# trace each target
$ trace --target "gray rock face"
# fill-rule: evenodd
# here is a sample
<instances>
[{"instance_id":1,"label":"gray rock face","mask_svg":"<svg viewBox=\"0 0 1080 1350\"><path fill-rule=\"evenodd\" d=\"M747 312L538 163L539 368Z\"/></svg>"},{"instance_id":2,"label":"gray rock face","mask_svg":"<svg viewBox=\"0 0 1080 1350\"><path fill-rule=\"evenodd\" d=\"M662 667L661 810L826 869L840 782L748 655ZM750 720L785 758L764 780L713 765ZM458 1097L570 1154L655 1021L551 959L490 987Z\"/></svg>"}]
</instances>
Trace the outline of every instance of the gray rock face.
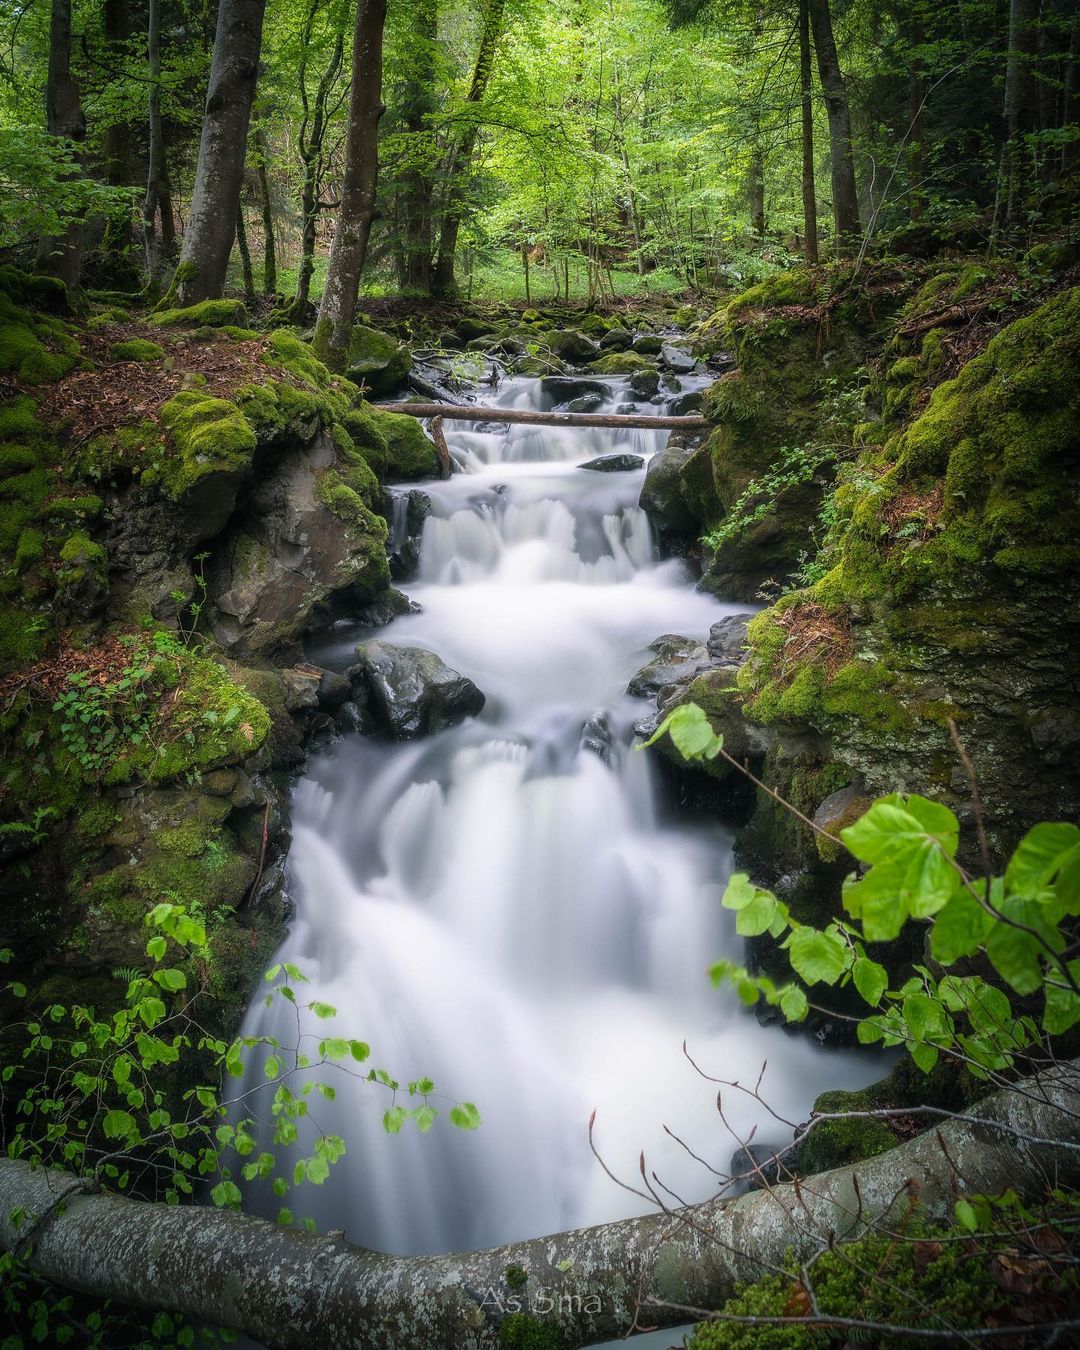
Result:
<instances>
[{"instance_id":1,"label":"gray rock face","mask_svg":"<svg viewBox=\"0 0 1080 1350\"><path fill-rule=\"evenodd\" d=\"M608 391L606 386L598 380L585 377L563 376L556 375L542 378L540 383L542 393L553 400L556 406L577 398L596 394L602 401L606 396Z\"/></svg>"},{"instance_id":2,"label":"gray rock face","mask_svg":"<svg viewBox=\"0 0 1080 1350\"><path fill-rule=\"evenodd\" d=\"M747 625L753 616L750 612L725 617L711 627L707 644L708 652L716 661L740 664L743 658Z\"/></svg>"},{"instance_id":3,"label":"gray rock face","mask_svg":"<svg viewBox=\"0 0 1080 1350\"><path fill-rule=\"evenodd\" d=\"M698 438L674 432L663 450L656 454L650 461L639 503L662 538L669 540L679 536L693 535L699 531L699 523L684 498L681 472L700 444Z\"/></svg>"},{"instance_id":4,"label":"gray rock face","mask_svg":"<svg viewBox=\"0 0 1080 1350\"><path fill-rule=\"evenodd\" d=\"M653 335L643 333L635 338L631 348L640 355L659 355L663 346L661 339Z\"/></svg>"},{"instance_id":5,"label":"gray rock face","mask_svg":"<svg viewBox=\"0 0 1080 1350\"><path fill-rule=\"evenodd\" d=\"M598 457L579 465L579 469L602 472L625 472L639 470L644 464L643 457L628 453L621 453Z\"/></svg>"},{"instance_id":6,"label":"gray rock face","mask_svg":"<svg viewBox=\"0 0 1080 1350\"><path fill-rule=\"evenodd\" d=\"M411 739L438 731L479 713L484 706L485 696L471 680L448 667L435 653L421 649L372 640L357 645L358 663L347 672L352 681L366 688L368 708L378 726L396 740Z\"/></svg>"},{"instance_id":7,"label":"gray rock face","mask_svg":"<svg viewBox=\"0 0 1080 1350\"><path fill-rule=\"evenodd\" d=\"M677 374L687 374L693 371L697 365L697 361L695 357L669 344L665 344L661 346L660 358L666 367Z\"/></svg>"},{"instance_id":8,"label":"gray rock face","mask_svg":"<svg viewBox=\"0 0 1080 1350\"><path fill-rule=\"evenodd\" d=\"M693 677L710 666L710 657L706 646L694 639L674 634L662 636L650 644L650 650L655 653L655 658L636 672L627 686L627 693L637 696L654 696L664 687Z\"/></svg>"},{"instance_id":9,"label":"gray rock face","mask_svg":"<svg viewBox=\"0 0 1080 1350\"><path fill-rule=\"evenodd\" d=\"M546 335L547 345L556 356L575 364L583 364L596 358L600 351L598 344L577 330L554 330Z\"/></svg>"},{"instance_id":10,"label":"gray rock face","mask_svg":"<svg viewBox=\"0 0 1080 1350\"><path fill-rule=\"evenodd\" d=\"M326 619L335 604L356 606L369 602L387 588L389 576L383 536L338 517L320 498L317 487L321 473L335 463L334 447L328 436L320 435L311 444L289 451L258 482L246 511L215 553L207 575L212 627L219 642L238 653L268 655L293 649L303 634Z\"/></svg>"},{"instance_id":11,"label":"gray rock face","mask_svg":"<svg viewBox=\"0 0 1080 1350\"><path fill-rule=\"evenodd\" d=\"M605 764L610 764L612 745L612 734L608 718L605 713L597 713L584 724L581 735L580 744L581 749L593 754Z\"/></svg>"},{"instance_id":12,"label":"gray rock face","mask_svg":"<svg viewBox=\"0 0 1080 1350\"><path fill-rule=\"evenodd\" d=\"M672 415L683 416L699 412L703 405L703 395L701 391L691 391L680 395L672 402L670 410Z\"/></svg>"},{"instance_id":13,"label":"gray rock face","mask_svg":"<svg viewBox=\"0 0 1080 1350\"><path fill-rule=\"evenodd\" d=\"M592 413L602 406L604 399L603 395L596 393L588 393L572 399L556 408L555 411L563 411L573 413Z\"/></svg>"},{"instance_id":14,"label":"gray rock face","mask_svg":"<svg viewBox=\"0 0 1080 1350\"><path fill-rule=\"evenodd\" d=\"M603 351L619 351L628 350L632 345L632 335L623 329L611 329L600 338L600 346Z\"/></svg>"}]
</instances>

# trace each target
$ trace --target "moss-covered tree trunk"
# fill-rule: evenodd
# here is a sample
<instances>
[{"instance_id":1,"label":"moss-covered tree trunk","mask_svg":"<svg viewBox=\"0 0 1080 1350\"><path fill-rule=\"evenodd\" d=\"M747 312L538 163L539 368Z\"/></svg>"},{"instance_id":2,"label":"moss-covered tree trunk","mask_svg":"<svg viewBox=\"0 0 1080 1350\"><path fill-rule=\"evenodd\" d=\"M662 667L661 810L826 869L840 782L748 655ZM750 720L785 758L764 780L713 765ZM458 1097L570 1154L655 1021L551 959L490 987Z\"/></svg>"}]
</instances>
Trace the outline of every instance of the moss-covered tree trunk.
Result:
<instances>
[{"instance_id":1,"label":"moss-covered tree trunk","mask_svg":"<svg viewBox=\"0 0 1080 1350\"><path fill-rule=\"evenodd\" d=\"M234 239L245 160L248 129L257 78L266 0L220 0L195 183L174 284L176 302L185 306L222 295Z\"/></svg>"},{"instance_id":2,"label":"moss-covered tree trunk","mask_svg":"<svg viewBox=\"0 0 1080 1350\"><path fill-rule=\"evenodd\" d=\"M375 213L378 172L378 126L383 112L382 91L383 37L386 17L386 0L358 0L354 35L353 59L342 196L314 338L314 346L319 357L334 369L341 369L347 352L362 272Z\"/></svg>"},{"instance_id":3,"label":"moss-covered tree trunk","mask_svg":"<svg viewBox=\"0 0 1080 1350\"><path fill-rule=\"evenodd\" d=\"M849 255L856 246L861 229L854 160L850 112L846 89L837 51L829 0L808 0L809 16L817 57L818 69L828 117L830 140L830 159L837 256Z\"/></svg>"}]
</instances>

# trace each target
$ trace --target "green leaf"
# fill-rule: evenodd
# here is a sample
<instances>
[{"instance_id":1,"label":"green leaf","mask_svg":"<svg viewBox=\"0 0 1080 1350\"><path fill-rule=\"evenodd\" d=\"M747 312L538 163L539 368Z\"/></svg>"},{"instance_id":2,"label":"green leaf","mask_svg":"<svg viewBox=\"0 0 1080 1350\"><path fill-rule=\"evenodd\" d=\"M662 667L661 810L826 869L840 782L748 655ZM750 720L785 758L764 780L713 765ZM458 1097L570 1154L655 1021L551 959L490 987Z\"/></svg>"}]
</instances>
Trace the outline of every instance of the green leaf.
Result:
<instances>
[{"instance_id":1,"label":"green leaf","mask_svg":"<svg viewBox=\"0 0 1080 1350\"><path fill-rule=\"evenodd\" d=\"M974 1207L965 1199L960 1199L955 1202L954 1211L958 1226L964 1230L973 1233L978 1230L978 1219Z\"/></svg>"},{"instance_id":2,"label":"green leaf","mask_svg":"<svg viewBox=\"0 0 1080 1350\"><path fill-rule=\"evenodd\" d=\"M395 1106L384 1111L383 1122L384 1130L389 1134L395 1134L399 1133L408 1116L405 1107Z\"/></svg>"},{"instance_id":3,"label":"green leaf","mask_svg":"<svg viewBox=\"0 0 1080 1350\"><path fill-rule=\"evenodd\" d=\"M779 1006L786 1020L790 1022L802 1021L807 1015L809 1008L808 1000L804 991L795 985L788 985L780 992Z\"/></svg>"},{"instance_id":4,"label":"green leaf","mask_svg":"<svg viewBox=\"0 0 1080 1350\"><path fill-rule=\"evenodd\" d=\"M156 935L147 942L146 948L146 952L155 962L161 960L166 953L167 943L166 939L160 935Z\"/></svg>"},{"instance_id":5,"label":"green leaf","mask_svg":"<svg viewBox=\"0 0 1080 1350\"><path fill-rule=\"evenodd\" d=\"M1080 827L1066 823L1043 823L1035 826L1022 839L1006 868L1005 881L1008 893L1026 898L1034 898L1048 885L1060 870L1074 864L1080 856Z\"/></svg>"},{"instance_id":6,"label":"green leaf","mask_svg":"<svg viewBox=\"0 0 1080 1350\"><path fill-rule=\"evenodd\" d=\"M349 1048L351 1056L356 1062L364 1062L370 1055L370 1048L368 1044L358 1040L349 1040Z\"/></svg>"},{"instance_id":7,"label":"green leaf","mask_svg":"<svg viewBox=\"0 0 1080 1350\"><path fill-rule=\"evenodd\" d=\"M152 978L160 987L169 992L174 992L186 988L187 980L183 971L173 968L153 972Z\"/></svg>"},{"instance_id":8,"label":"green leaf","mask_svg":"<svg viewBox=\"0 0 1080 1350\"><path fill-rule=\"evenodd\" d=\"M846 968L848 952L847 946L840 937L827 931L821 932L808 927L795 929L789 940L789 959L794 970L809 985L821 982L831 985L836 983Z\"/></svg>"},{"instance_id":9,"label":"green leaf","mask_svg":"<svg viewBox=\"0 0 1080 1350\"><path fill-rule=\"evenodd\" d=\"M905 876L905 886L908 911L913 918L929 918L943 908L962 884L962 879L953 863L937 843L929 840L911 858Z\"/></svg>"},{"instance_id":10,"label":"green leaf","mask_svg":"<svg viewBox=\"0 0 1080 1350\"><path fill-rule=\"evenodd\" d=\"M107 1112L102 1122L103 1133L107 1139L114 1139L134 1141L137 1135L137 1125L133 1116L126 1111L115 1109Z\"/></svg>"},{"instance_id":11,"label":"green leaf","mask_svg":"<svg viewBox=\"0 0 1080 1350\"><path fill-rule=\"evenodd\" d=\"M771 929L777 914L777 900L768 892L760 889L747 905L738 910L736 920L736 931L741 937L757 936Z\"/></svg>"},{"instance_id":12,"label":"green leaf","mask_svg":"<svg viewBox=\"0 0 1080 1350\"><path fill-rule=\"evenodd\" d=\"M1010 895L1000 905L1002 917L994 923L986 941L986 952L995 969L1018 994L1035 993L1043 983L1041 960L1046 950L1038 935L1054 950L1060 950L1062 940L1057 930L1046 923L1043 907L1035 900Z\"/></svg>"},{"instance_id":13,"label":"green leaf","mask_svg":"<svg viewBox=\"0 0 1080 1350\"><path fill-rule=\"evenodd\" d=\"M690 702L673 709L640 748L646 748L656 743L664 734L668 734L673 744L683 758L692 761L715 758L723 747L723 736L715 733L706 713L698 704Z\"/></svg>"},{"instance_id":14,"label":"green leaf","mask_svg":"<svg viewBox=\"0 0 1080 1350\"><path fill-rule=\"evenodd\" d=\"M1043 1025L1046 1031L1053 1035L1060 1035L1071 1029L1080 1019L1080 997L1072 989L1065 986L1062 974L1052 971L1045 987L1045 1010L1043 1018ZM1080 960L1075 960L1068 963L1068 967L1073 979L1080 983Z\"/></svg>"},{"instance_id":15,"label":"green leaf","mask_svg":"<svg viewBox=\"0 0 1080 1350\"><path fill-rule=\"evenodd\" d=\"M324 1020L335 1017L337 1013L336 1007L324 1002L315 1001L308 1005L310 1009L316 1017Z\"/></svg>"},{"instance_id":16,"label":"green leaf","mask_svg":"<svg viewBox=\"0 0 1080 1350\"><path fill-rule=\"evenodd\" d=\"M328 1178L330 1169L328 1163L323 1157L312 1157L307 1164L307 1180L313 1184L320 1185Z\"/></svg>"},{"instance_id":17,"label":"green leaf","mask_svg":"<svg viewBox=\"0 0 1080 1350\"><path fill-rule=\"evenodd\" d=\"M414 1111L414 1118L421 1133L427 1133L432 1127L438 1114L436 1109L428 1105L425 1105L418 1108Z\"/></svg>"},{"instance_id":18,"label":"green leaf","mask_svg":"<svg viewBox=\"0 0 1080 1350\"><path fill-rule=\"evenodd\" d=\"M927 832L917 817L894 803L896 799L884 799L874 804L857 822L841 831L841 839L852 854L862 861L872 863L888 863L905 856L926 840Z\"/></svg>"},{"instance_id":19,"label":"green leaf","mask_svg":"<svg viewBox=\"0 0 1080 1350\"><path fill-rule=\"evenodd\" d=\"M238 1187L232 1181L224 1180L211 1189L211 1199L216 1206L224 1207L239 1206L242 1197Z\"/></svg>"},{"instance_id":20,"label":"green leaf","mask_svg":"<svg viewBox=\"0 0 1080 1350\"><path fill-rule=\"evenodd\" d=\"M913 1060L923 1073L930 1073L938 1061L939 1051L934 1045L921 1044L909 1044L908 1049Z\"/></svg>"},{"instance_id":21,"label":"green leaf","mask_svg":"<svg viewBox=\"0 0 1080 1350\"><path fill-rule=\"evenodd\" d=\"M866 957L857 957L852 966L852 978L856 988L863 1000L874 1008L878 1006L888 984L888 975L884 967Z\"/></svg>"},{"instance_id":22,"label":"green leaf","mask_svg":"<svg viewBox=\"0 0 1080 1350\"><path fill-rule=\"evenodd\" d=\"M937 914L930 935L931 951L935 960L948 966L961 958L975 954L981 948L995 921L992 915L986 912L975 897L966 889L959 889Z\"/></svg>"},{"instance_id":23,"label":"green leaf","mask_svg":"<svg viewBox=\"0 0 1080 1350\"><path fill-rule=\"evenodd\" d=\"M891 941L899 935L908 916L905 883L907 864L902 861L876 865L860 880L846 882L843 889L843 903L849 914L861 921L864 935L870 942Z\"/></svg>"},{"instance_id":24,"label":"green leaf","mask_svg":"<svg viewBox=\"0 0 1080 1350\"><path fill-rule=\"evenodd\" d=\"M474 1103L464 1102L453 1107L450 1112L450 1122L458 1128L466 1130L476 1130L481 1123L480 1113Z\"/></svg>"},{"instance_id":25,"label":"green leaf","mask_svg":"<svg viewBox=\"0 0 1080 1350\"><path fill-rule=\"evenodd\" d=\"M738 872L731 875L726 886L721 902L724 907L734 910L740 910L750 904L759 893L758 888L751 883L748 876L745 872Z\"/></svg>"}]
</instances>

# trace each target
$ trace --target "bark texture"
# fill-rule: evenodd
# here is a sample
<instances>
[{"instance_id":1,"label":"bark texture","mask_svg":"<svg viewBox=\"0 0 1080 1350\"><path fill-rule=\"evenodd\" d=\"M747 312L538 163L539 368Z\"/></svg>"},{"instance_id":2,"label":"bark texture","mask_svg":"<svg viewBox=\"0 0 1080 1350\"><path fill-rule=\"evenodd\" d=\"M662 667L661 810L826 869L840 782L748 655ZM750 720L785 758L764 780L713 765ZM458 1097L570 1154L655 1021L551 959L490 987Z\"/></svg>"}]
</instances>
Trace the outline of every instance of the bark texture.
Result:
<instances>
[{"instance_id":1,"label":"bark texture","mask_svg":"<svg viewBox=\"0 0 1080 1350\"><path fill-rule=\"evenodd\" d=\"M423 418L440 417L455 420L480 421L535 425L657 429L680 429L705 427L707 423L703 416L692 414L677 416L634 414L601 414L542 412L519 409L495 408L478 405L461 405L410 402L373 405L381 410Z\"/></svg>"},{"instance_id":2,"label":"bark texture","mask_svg":"<svg viewBox=\"0 0 1080 1350\"><path fill-rule=\"evenodd\" d=\"M807 265L814 266L819 263L819 252L814 150L812 71L812 51L810 35L808 0L800 0L799 7L800 91L801 115L801 149L802 157L801 180L804 228L804 254Z\"/></svg>"},{"instance_id":3,"label":"bark texture","mask_svg":"<svg viewBox=\"0 0 1080 1350\"><path fill-rule=\"evenodd\" d=\"M244 167L248 130L257 77L266 0L220 0L194 189L176 279L177 302L185 306L222 295L234 238Z\"/></svg>"},{"instance_id":4,"label":"bark texture","mask_svg":"<svg viewBox=\"0 0 1080 1350\"><path fill-rule=\"evenodd\" d=\"M448 185L448 202L441 221L438 252L432 275L432 292L442 298L451 298L455 292L454 271L458 238L463 217L462 180L472 160L480 130L480 119L474 115L468 123L444 172L444 178ZM490 79L497 47L503 31L505 12L505 0L487 0L484 10L483 27L467 103L473 108L483 101Z\"/></svg>"},{"instance_id":5,"label":"bark texture","mask_svg":"<svg viewBox=\"0 0 1080 1350\"><path fill-rule=\"evenodd\" d=\"M836 46L829 0L808 0L809 16L817 58L819 75L828 117L830 140L830 159L837 256L844 256L853 250L861 230L854 162L850 113L847 94Z\"/></svg>"},{"instance_id":6,"label":"bark texture","mask_svg":"<svg viewBox=\"0 0 1080 1350\"><path fill-rule=\"evenodd\" d=\"M342 196L314 338L315 351L333 370L342 368L354 320L358 290L375 213L378 172L378 125L384 110L381 98L384 29L386 18L386 0L359 0L354 34L353 59Z\"/></svg>"},{"instance_id":7,"label":"bark texture","mask_svg":"<svg viewBox=\"0 0 1080 1350\"><path fill-rule=\"evenodd\" d=\"M161 17L160 0L149 0L148 13L147 46L149 73L148 112L148 164L146 188L143 205L143 232L146 273L150 283L156 282L161 275L165 243L157 230L156 222L163 196L162 189L164 166L164 154L160 91L161 65Z\"/></svg>"},{"instance_id":8,"label":"bark texture","mask_svg":"<svg viewBox=\"0 0 1080 1350\"><path fill-rule=\"evenodd\" d=\"M51 0L50 38L46 97L47 127L51 135L81 145L86 135L86 123L82 112L79 86L72 75L70 66L72 9L71 0ZM71 303L78 300L82 254L83 226L75 221L60 236L41 239L38 252L39 265L65 283Z\"/></svg>"},{"instance_id":9,"label":"bark texture","mask_svg":"<svg viewBox=\"0 0 1080 1350\"><path fill-rule=\"evenodd\" d=\"M916 1198L928 1221L950 1219L957 1192L996 1193L1011 1185L1023 1198L1036 1199L1050 1186L1080 1181L1080 1064L1075 1061L988 1097L964 1119L953 1119L884 1155L792 1184L701 1205L474 1252L401 1258L362 1250L341 1239L317 1236L226 1211L145 1203L112 1193L68 1194L63 1206L51 1208L72 1183L70 1174L0 1159L0 1248L26 1248L31 1267L56 1284L143 1307L169 1310L246 1333L271 1348L323 1346L411 1350L494 1350L499 1344L500 1305L544 1291L545 1326L558 1327L569 1344L587 1344L622 1334L632 1326L639 1301L649 1304L646 1323L672 1326L685 1316L667 1303L716 1308L741 1284L786 1261L789 1251L807 1259L831 1238L853 1239L877 1221L898 1224ZM510 1273L515 1266L527 1273L526 1287ZM16 1209L26 1214L20 1229L10 1218Z\"/></svg>"}]
</instances>

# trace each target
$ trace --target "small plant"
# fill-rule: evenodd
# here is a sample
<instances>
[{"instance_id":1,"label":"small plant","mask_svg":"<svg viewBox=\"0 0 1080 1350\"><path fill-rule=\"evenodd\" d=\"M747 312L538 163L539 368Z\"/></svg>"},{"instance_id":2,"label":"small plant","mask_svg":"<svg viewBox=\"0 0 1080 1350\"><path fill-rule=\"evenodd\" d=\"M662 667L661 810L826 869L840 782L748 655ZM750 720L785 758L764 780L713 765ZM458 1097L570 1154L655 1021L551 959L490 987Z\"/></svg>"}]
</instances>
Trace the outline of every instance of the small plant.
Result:
<instances>
[{"instance_id":1,"label":"small plant","mask_svg":"<svg viewBox=\"0 0 1080 1350\"><path fill-rule=\"evenodd\" d=\"M95 677L88 671L78 671L67 676L70 688L53 703L52 711L60 717L59 732L65 748L88 778L101 778L120 752L150 739L155 719L148 688L153 671L153 658L141 643L117 680L107 681L103 675Z\"/></svg>"}]
</instances>

